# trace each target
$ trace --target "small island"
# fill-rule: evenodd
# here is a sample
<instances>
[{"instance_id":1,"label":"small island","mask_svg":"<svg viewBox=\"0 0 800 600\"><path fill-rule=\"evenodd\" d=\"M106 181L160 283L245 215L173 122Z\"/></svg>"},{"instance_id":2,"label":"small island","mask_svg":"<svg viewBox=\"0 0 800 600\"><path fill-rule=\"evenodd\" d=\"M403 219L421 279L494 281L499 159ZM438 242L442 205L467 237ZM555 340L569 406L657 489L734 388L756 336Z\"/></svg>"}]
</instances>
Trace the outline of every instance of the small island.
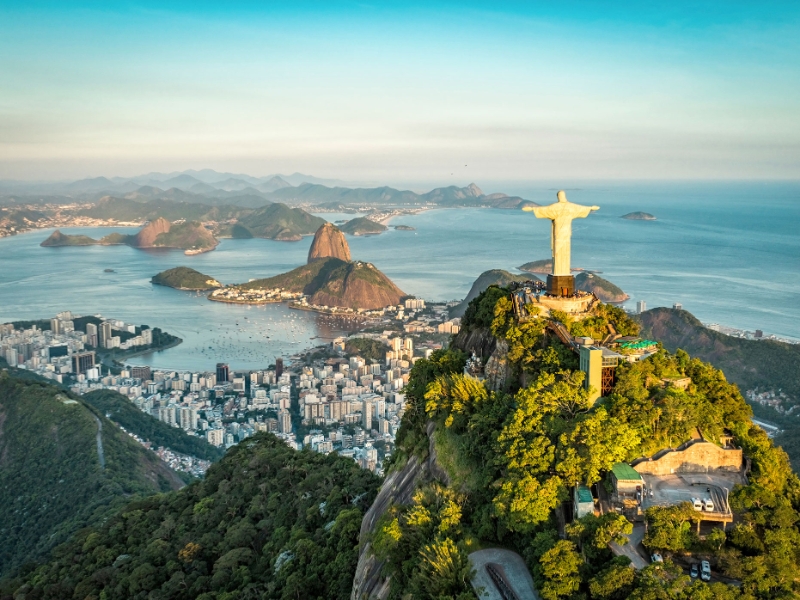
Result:
<instances>
[{"instance_id":1,"label":"small island","mask_svg":"<svg viewBox=\"0 0 800 600\"><path fill-rule=\"evenodd\" d=\"M404 225L397 225L393 227L395 228L393 229L400 231L414 231L415 229L416 228L410 226Z\"/></svg>"},{"instance_id":2,"label":"small island","mask_svg":"<svg viewBox=\"0 0 800 600\"><path fill-rule=\"evenodd\" d=\"M204 291L211 290L223 287L221 283L209 276L187 267L180 266L162 272L152 277L151 281L153 284L160 285L186 291Z\"/></svg>"},{"instance_id":3,"label":"small island","mask_svg":"<svg viewBox=\"0 0 800 600\"><path fill-rule=\"evenodd\" d=\"M628 220L636 220L653 221L657 219L654 215L644 212L638 211L636 212L632 212L622 216L620 218Z\"/></svg>"},{"instance_id":4,"label":"small island","mask_svg":"<svg viewBox=\"0 0 800 600\"><path fill-rule=\"evenodd\" d=\"M365 217L361 217L350 220L340 227L341 231L348 234L357 236L364 235L374 235L379 234L387 230L386 226L382 224Z\"/></svg>"}]
</instances>

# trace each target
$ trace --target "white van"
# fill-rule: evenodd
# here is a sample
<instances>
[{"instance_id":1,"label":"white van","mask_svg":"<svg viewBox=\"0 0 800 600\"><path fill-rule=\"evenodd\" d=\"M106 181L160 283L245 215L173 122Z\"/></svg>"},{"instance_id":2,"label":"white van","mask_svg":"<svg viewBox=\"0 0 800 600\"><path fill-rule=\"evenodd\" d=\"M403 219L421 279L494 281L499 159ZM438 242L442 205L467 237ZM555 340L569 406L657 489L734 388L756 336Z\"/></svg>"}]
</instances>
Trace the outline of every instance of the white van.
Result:
<instances>
[{"instance_id":1,"label":"white van","mask_svg":"<svg viewBox=\"0 0 800 600\"><path fill-rule=\"evenodd\" d=\"M702 511L703 509L703 505L702 501L698 498L692 498L691 500L694 510L698 511Z\"/></svg>"},{"instance_id":2,"label":"white van","mask_svg":"<svg viewBox=\"0 0 800 600\"><path fill-rule=\"evenodd\" d=\"M709 512L713 512L714 510L714 505L713 501L709 498L705 498L703 501L703 506L705 511Z\"/></svg>"},{"instance_id":3,"label":"white van","mask_svg":"<svg viewBox=\"0 0 800 600\"><path fill-rule=\"evenodd\" d=\"M701 579L704 581L710 581L711 577L711 572L710 565L708 561L703 560L701 563Z\"/></svg>"}]
</instances>

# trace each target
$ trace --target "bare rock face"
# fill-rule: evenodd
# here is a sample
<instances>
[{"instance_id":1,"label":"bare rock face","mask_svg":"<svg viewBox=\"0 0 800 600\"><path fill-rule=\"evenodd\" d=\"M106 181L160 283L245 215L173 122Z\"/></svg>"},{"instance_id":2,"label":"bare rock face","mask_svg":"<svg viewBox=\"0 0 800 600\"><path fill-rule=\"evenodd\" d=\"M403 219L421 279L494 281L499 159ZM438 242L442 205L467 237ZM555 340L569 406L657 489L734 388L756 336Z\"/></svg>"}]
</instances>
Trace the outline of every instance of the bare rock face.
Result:
<instances>
[{"instance_id":1,"label":"bare rock face","mask_svg":"<svg viewBox=\"0 0 800 600\"><path fill-rule=\"evenodd\" d=\"M135 235L131 245L137 247L154 247L157 236L170 232L171 223L162 217L158 218L150 222Z\"/></svg>"},{"instance_id":2,"label":"bare rock face","mask_svg":"<svg viewBox=\"0 0 800 600\"><path fill-rule=\"evenodd\" d=\"M315 259L333 257L348 262L351 260L350 249L343 233L331 223L325 223L316 232L308 254L308 263Z\"/></svg>"},{"instance_id":3,"label":"bare rock face","mask_svg":"<svg viewBox=\"0 0 800 600\"><path fill-rule=\"evenodd\" d=\"M410 504L414 492L418 487L432 480L436 480L446 485L450 483L445 470L437 463L433 438L436 423L428 422L426 429L431 452L426 460L420 461L417 456L412 455L401 469L389 473L383 483L374 502L363 518L360 533L359 558L351 593L351 600L386 600L390 591L390 580L381 573L384 563L374 555L370 541L380 519L392 505Z\"/></svg>"},{"instance_id":4,"label":"bare rock face","mask_svg":"<svg viewBox=\"0 0 800 600\"><path fill-rule=\"evenodd\" d=\"M311 304L326 306L336 306L370 310L383 308L390 305L397 305L406 294L395 285L389 278L370 263L356 262L351 262L338 268L329 275L327 281L308 298Z\"/></svg>"}]
</instances>

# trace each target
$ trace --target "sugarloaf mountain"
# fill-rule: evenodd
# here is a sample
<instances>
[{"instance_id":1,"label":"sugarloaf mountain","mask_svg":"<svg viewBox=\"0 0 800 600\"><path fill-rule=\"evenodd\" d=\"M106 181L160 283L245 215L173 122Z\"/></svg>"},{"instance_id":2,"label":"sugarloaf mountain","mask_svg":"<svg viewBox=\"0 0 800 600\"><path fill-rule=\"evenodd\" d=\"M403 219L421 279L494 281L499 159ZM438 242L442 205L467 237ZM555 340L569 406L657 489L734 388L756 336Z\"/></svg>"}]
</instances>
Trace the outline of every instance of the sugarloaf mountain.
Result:
<instances>
[{"instance_id":1,"label":"sugarloaf mountain","mask_svg":"<svg viewBox=\"0 0 800 600\"><path fill-rule=\"evenodd\" d=\"M256 280L237 286L244 289L264 288L268 289L281 288L286 291L305 294L312 305L370 310L398 304L406 294L395 285L390 279L371 263L352 261L349 246L342 231L330 223L326 223L317 230L309 252L307 264L280 275Z\"/></svg>"}]
</instances>

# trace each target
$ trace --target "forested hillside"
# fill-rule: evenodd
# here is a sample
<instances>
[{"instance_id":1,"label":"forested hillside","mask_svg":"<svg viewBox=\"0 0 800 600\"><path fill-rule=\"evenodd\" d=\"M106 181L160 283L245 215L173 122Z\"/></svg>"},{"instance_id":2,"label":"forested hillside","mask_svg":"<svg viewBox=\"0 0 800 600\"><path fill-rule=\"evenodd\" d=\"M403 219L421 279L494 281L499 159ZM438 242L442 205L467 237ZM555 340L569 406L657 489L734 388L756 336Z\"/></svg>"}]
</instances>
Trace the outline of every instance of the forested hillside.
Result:
<instances>
[{"instance_id":1,"label":"forested hillside","mask_svg":"<svg viewBox=\"0 0 800 600\"><path fill-rule=\"evenodd\" d=\"M54 546L65 541L75 531L91 523L100 522L112 509L130 501L132 497L177 489L183 484L180 478L157 457L117 428L98 411L60 387L30 378L16 377L6 369L0 372L0 535L0 574L6 574L30 561L41 559Z\"/></svg>"},{"instance_id":2,"label":"forested hillside","mask_svg":"<svg viewBox=\"0 0 800 600\"><path fill-rule=\"evenodd\" d=\"M691 314L686 311L663 308L656 308L639 315L644 334L662 342L667 349L674 351L680 348L712 364L723 371L731 382L738 384L742 391L757 388L761 391L782 391L789 399L784 410L800 404L800 346L771 340L750 340L733 337L707 328ZM800 468L800 421L795 410L791 415L755 404L753 408L757 415L779 424L784 431L776 440L789 454L796 469Z\"/></svg>"},{"instance_id":3,"label":"forested hillside","mask_svg":"<svg viewBox=\"0 0 800 600\"><path fill-rule=\"evenodd\" d=\"M714 367L681 351L674 354L663 351L639 363L620 365L614 393L591 405L573 354L545 331L543 319L517 323L507 291L491 287L476 298L465 313L457 348L435 352L430 359L416 361L406 390L408 405L397 439L394 470L403 468L412 455L430 460L431 454L444 474L420 481L410 503L390 506L369 539L389 581L391 599L473 598L468 555L474 550L496 546L515 550L525 559L544 600L577 599L766 599L798 597L800 480L792 472L785 452L775 447L762 430L750 423L750 410L738 390ZM612 465L677 445L691 438L697 427L712 441L728 430L753 463L748 485L736 487L730 496L737 523L727 531L699 536L693 526L697 515L687 504L647 509L646 548L663 553L665 562L634 570L626 557L615 557L607 546L610 541L624 542L633 525L616 511L572 521L561 538L554 512L568 497L574 484L603 484ZM470 348L463 344L485 335L496 338L494 361L505 364L505 379L486 384L462 373ZM739 587L693 580L671 560L683 556L709 560L713 569L740 583ZM626 329L636 328L621 311L606 306L596 318ZM661 386L662 378L691 378L688 389Z\"/></svg>"},{"instance_id":4,"label":"forested hillside","mask_svg":"<svg viewBox=\"0 0 800 600\"><path fill-rule=\"evenodd\" d=\"M156 447L163 446L177 452L194 456L202 459L214 461L219 459L223 454L222 450L207 443L205 439L189 435L181 429L173 427L141 411L126 397L112 390L96 390L86 394L82 397L85 402L94 407L100 412L129 431L152 443Z\"/></svg>"},{"instance_id":5,"label":"forested hillside","mask_svg":"<svg viewBox=\"0 0 800 600\"><path fill-rule=\"evenodd\" d=\"M348 599L358 554L358 536L362 516L373 500L379 480L369 472L361 469L350 459L290 449L272 434L258 434L230 449L224 459L212 466L203 480L171 494L159 495L133 502L106 521L82 530L73 540L57 548L49 562L20 578L2 583L1 600L11 600L16 592L29 599L52 598L162 598L196 600L255 598L295 600Z\"/></svg>"}]
</instances>

